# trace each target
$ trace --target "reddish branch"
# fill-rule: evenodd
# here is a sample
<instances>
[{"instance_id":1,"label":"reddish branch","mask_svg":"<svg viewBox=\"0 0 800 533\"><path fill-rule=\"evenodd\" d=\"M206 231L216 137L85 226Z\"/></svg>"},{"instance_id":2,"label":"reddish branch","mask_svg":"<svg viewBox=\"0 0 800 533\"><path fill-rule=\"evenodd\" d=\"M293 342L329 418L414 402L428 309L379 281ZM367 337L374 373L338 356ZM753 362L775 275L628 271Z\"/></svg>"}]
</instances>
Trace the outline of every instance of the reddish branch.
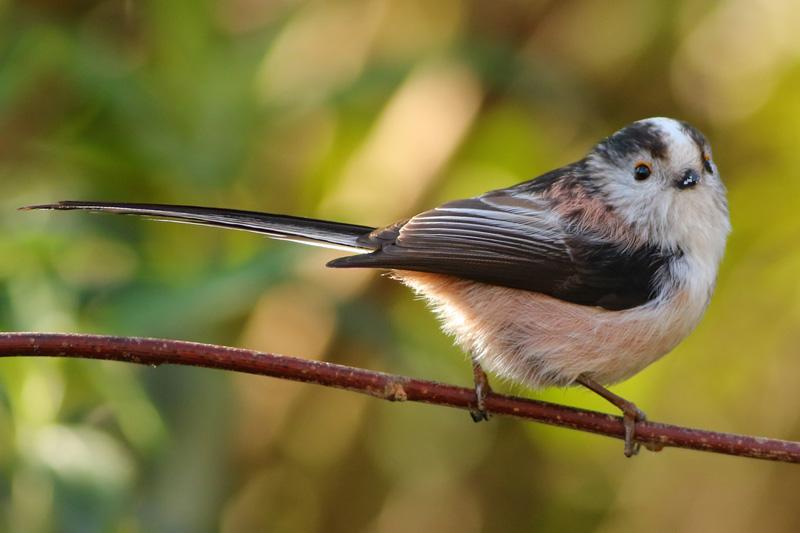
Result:
<instances>
[{"instance_id":1,"label":"reddish branch","mask_svg":"<svg viewBox=\"0 0 800 533\"><path fill-rule=\"evenodd\" d=\"M474 408L475 392L471 389L339 365L219 346L169 340L81 335L34 333L0 333L0 357L23 356L67 357L111 360L151 365L172 364L229 370L311 383L353 391L392 401L414 401L466 409ZM655 449L666 446L678 447L756 458L796 463L800 462L800 443L707 431L649 421L636 424L635 440ZM492 394L487 397L486 409L491 413L580 430L622 439L625 434L621 417L524 398Z\"/></svg>"}]
</instances>

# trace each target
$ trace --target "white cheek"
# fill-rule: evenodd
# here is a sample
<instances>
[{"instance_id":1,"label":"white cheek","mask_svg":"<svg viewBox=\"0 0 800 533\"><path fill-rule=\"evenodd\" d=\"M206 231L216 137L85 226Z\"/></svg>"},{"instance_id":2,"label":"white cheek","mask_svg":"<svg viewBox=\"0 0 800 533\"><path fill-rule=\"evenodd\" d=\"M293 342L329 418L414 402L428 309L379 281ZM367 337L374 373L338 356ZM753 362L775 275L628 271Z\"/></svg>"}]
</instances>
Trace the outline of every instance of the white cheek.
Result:
<instances>
[{"instance_id":1,"label":"white cheek","mask_svg":"<svg viewBox=\"0 0 800 533\"><path fill-rule=\"evenodd\" d=\"M619 176L607 182L607 200L624 223L634 229L644 241L674 249L707 255L707 260L716 266L721 257L730 228L724 189L716 176L704 175L696 188L681 191L670 182L675 177L668 177L659 172L654 174L647 182L636 182L632 177L627 180Z\"/></svg>"},{"instance_id":2,"label":"white cheek","mask_svg":"<svg viewBox=\"0 0 800 533\"><path fill-rule=\"evenodd\" d=\"M655 175L643 182L637 182L633 177L631 172L630 176L615 176L607 182L607 201L612 205L614 212L623 222L627 226L633 228L646 242L660 242L660 237L664 232L666 223L673 199L663 188L660 176Z\"/></svg>"}]
</instances>

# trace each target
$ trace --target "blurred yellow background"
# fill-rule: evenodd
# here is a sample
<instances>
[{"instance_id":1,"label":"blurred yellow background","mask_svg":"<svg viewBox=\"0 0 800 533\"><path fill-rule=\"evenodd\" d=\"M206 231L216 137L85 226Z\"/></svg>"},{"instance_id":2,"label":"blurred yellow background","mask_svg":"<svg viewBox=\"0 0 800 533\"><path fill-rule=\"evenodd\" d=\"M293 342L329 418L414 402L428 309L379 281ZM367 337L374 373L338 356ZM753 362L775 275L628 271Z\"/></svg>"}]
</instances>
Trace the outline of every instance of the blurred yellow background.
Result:
<instances>
[{"instance_id":1,"label":"blurred yellow background","mask_svg":"<svg viewBox=\"0 0 800 533\"><path fill-rule=\"evenodd\" d=\"M733 230L713 303L699 329L669 356L615 389L657 420L714 430L800 440L800 36L800 3L789 0L650 1L284 0L0 0L0 323L5 331L54 331L159 337L225 344L469 385L471 367L409 290L373 272L327 270L323 264L338 252L271 241L250 234L81 213L16 212L18 206L72 199L197 204L313 216L369 225L387 224L443 202L511 185L582 157L596 141L634 120L660 115L689 120L708 136L729 194ZM390 403L321 387L209 370L64 360L11 359L0 361L0 531L319 531L332 532L685 531L796 531L800 528L799 467L674 449L625 459L621 441L506 419L474 425L466 413L432 406ZM534 397L613 412L590 392L548 390Z\"/></svg>"}]
</instances>

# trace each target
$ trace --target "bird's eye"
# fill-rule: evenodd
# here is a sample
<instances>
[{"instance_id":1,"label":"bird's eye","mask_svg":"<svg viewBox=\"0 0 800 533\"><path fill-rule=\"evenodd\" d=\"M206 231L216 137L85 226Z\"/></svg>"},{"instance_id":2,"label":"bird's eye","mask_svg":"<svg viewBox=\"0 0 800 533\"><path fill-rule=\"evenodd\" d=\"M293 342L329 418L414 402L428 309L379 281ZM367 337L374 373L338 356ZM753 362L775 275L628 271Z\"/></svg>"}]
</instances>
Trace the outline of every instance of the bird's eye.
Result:
<instances>
[{"instance_id":1,"label":"bird's eye","mask_svg":"<svg viewBox=\"0 0 800 533\"><path fill-rule=\"evenodd\" d=\"M643 181L649 178L652 171L651 167L648 163L644 162L640 162L636 164L634 174L634 178L638 181Z\"/></svg>"},{"instance_id":2,"label":"bird's eye","mask_svg":"<svg viewBox=\"0 0 800 533\"><path fill-rule=\"evenodd\" d=\"M704 168L707 172L712 173L713 169L711 165L711 158L708 154L704 154L703 159L703 164Z\"/></svg>"}]
</instances>

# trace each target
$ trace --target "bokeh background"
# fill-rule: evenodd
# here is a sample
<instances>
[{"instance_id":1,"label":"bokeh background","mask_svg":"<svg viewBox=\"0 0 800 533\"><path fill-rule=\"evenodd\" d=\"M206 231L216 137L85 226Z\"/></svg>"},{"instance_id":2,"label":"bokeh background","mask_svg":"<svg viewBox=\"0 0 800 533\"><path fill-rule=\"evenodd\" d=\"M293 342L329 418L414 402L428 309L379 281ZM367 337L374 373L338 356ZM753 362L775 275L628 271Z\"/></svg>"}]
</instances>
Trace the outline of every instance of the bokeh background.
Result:
<instances>
[{"instance_id":1,"label":"bokeh background","mask_svg":"<svg viewBox=\"0 0 800 533\"><path fill-rule=\"evenodd\" d=\"M185 203L272 211L380 226L451 199L512 185L581 157L593 143L635 119L663 115L689 120L707 134L727 186L734 229L711 307L698 330L669 356L615 389L657 420L714 430L800 440L800 18L800 4L792 0L640 1L404 0L0 0L0 328L9 331L59 331L183 339L243 347L463 384L471 383L470 366L411 292L375 272L331 271L322 266L338 252L270 241L250 234L81 213L17 212L15 207L66 199ZM210 370L70 360L7 359L0 362L0 531L193 531L469 532L546 531L796 531L800 525L800 471L796 466L677 450L626 459L617 440L506 419L474 425L465 412L423 405L395 404L321 387ZM583 390L549 390L535 397L602 410L610 407Z\"/></svg>"}]
</instances>

